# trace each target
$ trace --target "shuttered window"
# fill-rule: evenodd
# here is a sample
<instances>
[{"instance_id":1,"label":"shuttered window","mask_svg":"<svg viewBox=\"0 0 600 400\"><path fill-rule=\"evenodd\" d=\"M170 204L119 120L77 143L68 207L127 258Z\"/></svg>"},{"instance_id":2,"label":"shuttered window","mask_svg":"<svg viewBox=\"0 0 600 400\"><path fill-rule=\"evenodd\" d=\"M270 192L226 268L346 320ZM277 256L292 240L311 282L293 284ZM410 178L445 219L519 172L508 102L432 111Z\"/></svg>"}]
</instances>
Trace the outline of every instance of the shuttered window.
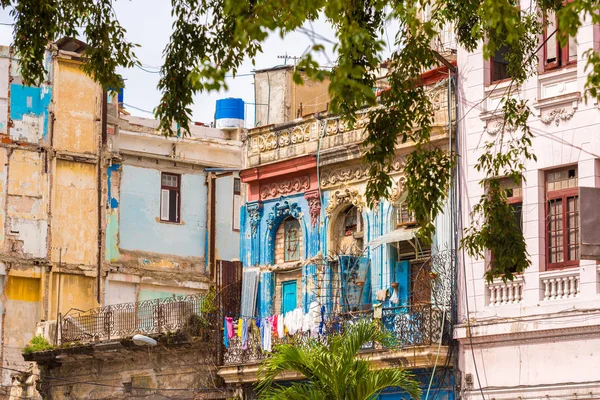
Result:
<instances>
[{"instance_id":1,"label":"shuttered window","mask_svg":"<svg viewBox=\"0 0 600 400\"><path fill-rule=\"evenodd\" d=\"M181 176L176 174L162 173L161 178L160 214L161 221L170 222L180 222L180 188Z\"/></svg>"}]
</instances>

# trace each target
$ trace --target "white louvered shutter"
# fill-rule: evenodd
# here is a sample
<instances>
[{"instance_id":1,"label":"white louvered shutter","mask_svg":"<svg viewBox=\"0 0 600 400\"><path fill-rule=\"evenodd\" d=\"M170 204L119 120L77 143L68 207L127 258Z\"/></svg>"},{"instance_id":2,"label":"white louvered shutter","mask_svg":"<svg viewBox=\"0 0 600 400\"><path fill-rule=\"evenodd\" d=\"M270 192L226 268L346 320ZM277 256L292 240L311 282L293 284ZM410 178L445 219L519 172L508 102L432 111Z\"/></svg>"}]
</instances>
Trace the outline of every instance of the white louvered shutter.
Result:
<instances>
[{"instance_id":1,"label":"white louvered shutter","mask_svg":"<svg viewBox=\"0 0 600 400\"><path fill-rule=\"evenodd\" d=\"M160 216L161 220L169 221L169 201L170 195L169 190L163 189L161 191L161 205Z\"/></svg>"}]
</instances>

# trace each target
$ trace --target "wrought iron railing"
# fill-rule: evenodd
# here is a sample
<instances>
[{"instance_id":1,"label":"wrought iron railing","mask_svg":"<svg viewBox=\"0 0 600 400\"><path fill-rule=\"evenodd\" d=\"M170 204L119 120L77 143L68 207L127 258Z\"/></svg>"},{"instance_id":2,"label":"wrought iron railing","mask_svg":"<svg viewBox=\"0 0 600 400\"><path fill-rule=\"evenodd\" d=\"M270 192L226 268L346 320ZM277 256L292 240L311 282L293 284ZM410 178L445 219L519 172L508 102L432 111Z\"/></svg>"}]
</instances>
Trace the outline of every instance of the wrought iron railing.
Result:
<instances>
[{"instance_id":1,"label":"wrought iron railing","mask_svg":"<svg viewBox=\"0 0 600 400\"><path fill-rule=\"evenodd\" d=\"M86 343L130 337L136 334L148 335L180 331L185 331L195 336L201 336L216 332L216 315L203 315L203 304L206 300L205 296L195 295L187 295L160 299L155 299L132 303L124 303L97 308L73 315L59 315L57 327L58 332L56 336L57 344L72 342Z\"/></svg>"},{"instance_id":2,"label":"wrought iron railing","mask_svg":"<svg viewBox=\"0 0 600 400\"><path fill-rule=\"evenodd\" d=\"M449 319L450 315L439 308L431 305L418 305L383 309L381 323L385 330L391 334L391 341L384 346L379 343L369 343L363 346L363 350L376 349L400 349L418 346L437 344L441 342L444 346L450 339L449 331L450 327ZM272 342L273 347L283 343L301 344L311 340L318 340L326 342L328 336L342 331L351 324L364 319L373 320L373 311L362 311L331 316L325 321L323 334L315 336L307 332L298 332L293 335L287 335L283 338L273 337ZM236 336L230 339L228 348L225 352L223 361L225 365L242 364L256 362L268 357L270 353L264 351L261 344L260 335L257 330L250 329L246 345L242 347L242 340Z\"/></svg>"}]
</instances>

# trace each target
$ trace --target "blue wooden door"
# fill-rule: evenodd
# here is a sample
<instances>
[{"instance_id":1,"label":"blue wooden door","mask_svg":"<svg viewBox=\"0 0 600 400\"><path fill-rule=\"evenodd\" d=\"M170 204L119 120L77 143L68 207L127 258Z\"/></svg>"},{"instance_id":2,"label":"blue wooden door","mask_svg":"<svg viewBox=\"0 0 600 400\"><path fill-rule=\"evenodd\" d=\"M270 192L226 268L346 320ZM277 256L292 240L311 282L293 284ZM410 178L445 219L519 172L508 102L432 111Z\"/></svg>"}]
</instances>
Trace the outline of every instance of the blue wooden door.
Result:
<instances>
[{"instance_id":1,"label":"blue wooden door","mask_svg":"<svg viewBox=\"0 0 600 400\"><path fill-rule=\"evenodd\" d=\"M292 281L282 282L282 305L281 309L283 314L296 308L297 294L297 281Z\"/></svg>"}]
</instances>

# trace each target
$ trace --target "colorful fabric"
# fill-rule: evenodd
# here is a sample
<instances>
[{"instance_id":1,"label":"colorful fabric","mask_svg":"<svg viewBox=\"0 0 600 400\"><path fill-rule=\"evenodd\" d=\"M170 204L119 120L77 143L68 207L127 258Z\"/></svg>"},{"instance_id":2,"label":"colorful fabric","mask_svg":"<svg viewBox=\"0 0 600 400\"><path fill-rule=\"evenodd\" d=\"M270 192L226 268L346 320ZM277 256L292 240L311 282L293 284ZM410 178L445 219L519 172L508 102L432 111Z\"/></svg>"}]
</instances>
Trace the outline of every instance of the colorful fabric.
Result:
<instances>
[{"instance_id":1,"label":"colorful fabric","mask_svg":"<svg viewBox=\"0 0 600 400\"><path fill-rule=\"evenodd\" d=\"M241 340L242 336L242 328L243 322L242 318L239 318L237 324L237 335Z\"/></svg>"},{"instance_id":2,"label":"colorful fabric","mask_svg":"<svg viewBox=\"0 0 600 400\"><path fill-rule=\"evenodd\" d=\"M248 339L248 320L245 318L244 317L242 324L242 349L245 350L247 349Z\"/></svg>"},{"instance_id":3,"label":"colorful fabric","mask_svg":"<svg viewBox=\"0 0 600 400\"><path fill-rule=\"evenodd\" d=\"M225 320L227 332L227 336L228 340L232 338L235 334L233 326L233 318L231 317L226 317Z\"/></svg>"},{"instance_id":4,"label":"colorful fabric","mask_svg":"<svg viewBox=\"0 0 600 400\"><path fill-rule=\"evenodd\" d=\"M228 317L224 318L224 323L223 327L224 327L223 333L224 339L223 337L224 346L227 348L229 348L229 340L227 326L227 318Z\"/></svg>"}]
</instances>

